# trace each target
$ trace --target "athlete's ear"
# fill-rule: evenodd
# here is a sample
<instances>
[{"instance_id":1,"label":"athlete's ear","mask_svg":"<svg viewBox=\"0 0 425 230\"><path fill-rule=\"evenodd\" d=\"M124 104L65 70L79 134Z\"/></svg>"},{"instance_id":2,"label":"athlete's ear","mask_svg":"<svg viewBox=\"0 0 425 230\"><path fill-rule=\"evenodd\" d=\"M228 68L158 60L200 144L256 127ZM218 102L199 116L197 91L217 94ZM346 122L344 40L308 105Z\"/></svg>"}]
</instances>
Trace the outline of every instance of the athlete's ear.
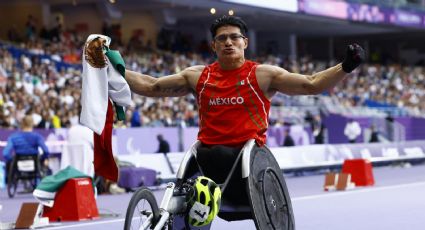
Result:
<instances>
[{"instance_id":1,"label":"athlete's ear","mask_svg":"<svg viewBox=\"0 0 425 230\"><path fill-rule=\"evenodd\" d=\"M244 49L246 49L248 46L248 38L245 38L243 39L245 43Z\"/></svg>"},{"instance_id":2,"label":"athlete's ear","mask_svg":"<svg viewBox=\"0 0 425 230\"><path fill-rule=\"evenodd\" d=\"M214 53L216 53L215 45L215 41L213 39L210 44L211 48Z\"/></svg>"}]
</instances>

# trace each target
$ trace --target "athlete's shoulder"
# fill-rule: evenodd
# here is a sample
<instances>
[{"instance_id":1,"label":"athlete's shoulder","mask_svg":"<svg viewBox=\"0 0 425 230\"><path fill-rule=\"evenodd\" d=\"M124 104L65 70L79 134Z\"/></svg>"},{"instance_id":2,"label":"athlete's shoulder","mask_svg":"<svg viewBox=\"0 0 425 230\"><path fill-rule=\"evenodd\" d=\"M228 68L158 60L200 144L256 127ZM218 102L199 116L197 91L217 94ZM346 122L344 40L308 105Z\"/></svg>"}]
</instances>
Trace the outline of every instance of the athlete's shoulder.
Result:
<instances>
[{"instance_id":1,"label":"athlete's shoulder","mask_svg":"<svg viewBox=\"0 0 425 230\"><path fill-rule=\"evenodd\" d=\"M197 66L192 66L185 69L181 72L184 77L199 77L205 68L205 66L199 65L195 65Z\"/></svg>"},{"instance_id":2,"label":"athlete's shoulder","mask_svg":"<svg viewBox=\"0 0 425 230\"><path fill-rule=\"evenodd\" d=\"M262 74L271 73L276 72L278 67L276 66L271 65L267 64L259 64L256 69L257 74L258 73L264 73Z\"/></svg>"},{"instance_id":3,"label":"athlete's shoulder","mask_svg":"<svg viewBox=\"0 0 425 230\"><path fill-rule=\"evenodd\" d=\"M20 131L16 132L15 132L10 135L9 138L9 139L13 140L12 139L20 138L19 137L23 136Z\"/></svg>"},{"instance_id":4,"label":"athlete's shoulder","mask_svg":"<svg viewBox=\"0 0 425 230\"><path fill-rule=\"evenodd\" d=\"M199 73L203 71L204 70L206 66L202 65L194 65L196 66L192 66L185 69L184 71L193 72L199 72Z\"/></svg>"},{"instance_id":5,"label":"athlete's shoulder","mask_svg":"<svg viewBox=\"0 0 425 230\"><path fill-rule=\"evenodd\" d=\"M286 70L278 66L267 64L258 64L256 71L258 75L258 73L265 74L273 74L271 75L278 74L284 72L286 72Z\"/></svg>"}]
</instances>

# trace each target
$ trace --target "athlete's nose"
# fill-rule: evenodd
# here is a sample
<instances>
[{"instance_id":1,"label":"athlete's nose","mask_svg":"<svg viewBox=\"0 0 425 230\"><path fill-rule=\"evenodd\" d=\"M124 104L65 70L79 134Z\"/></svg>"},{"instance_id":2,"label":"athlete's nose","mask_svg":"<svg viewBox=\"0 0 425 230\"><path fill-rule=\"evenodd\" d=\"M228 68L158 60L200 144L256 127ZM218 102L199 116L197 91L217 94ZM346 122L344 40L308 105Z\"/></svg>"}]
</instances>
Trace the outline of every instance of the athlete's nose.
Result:
<instances>
[{"instance_id":1,"label":"athlete's nose","mask_svg":"<svg viewBox=\"0 0 425 230\"><path fill-rule=\"evenodd\" d=\"M230 37L228 36L225 41L225 43L224 41L225 46L231 46L232 45L232 41Z\"/></svg>"}]
</instances>

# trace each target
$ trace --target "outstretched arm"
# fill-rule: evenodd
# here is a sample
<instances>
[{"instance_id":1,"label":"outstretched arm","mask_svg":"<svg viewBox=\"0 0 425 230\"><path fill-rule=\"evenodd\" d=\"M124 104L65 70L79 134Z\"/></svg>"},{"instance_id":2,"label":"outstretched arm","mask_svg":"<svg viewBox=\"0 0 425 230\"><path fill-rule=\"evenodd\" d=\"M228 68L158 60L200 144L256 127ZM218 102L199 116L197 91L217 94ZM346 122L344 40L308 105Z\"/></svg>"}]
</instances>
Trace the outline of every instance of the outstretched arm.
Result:
<instances>
[{"instance_id":1,"label":"outstretched arm","mask_svg":"<svg viewBox=\"0 0 425 230\"><path fill-rule=\"evenodd\" d=\"M259 84L263 83L263 91L266 90L271 97L275 92L279 92L290 95L307 95L318 94L333 87L343 79L353 70L360 65L360 64L364 59L364 50L359 46L354 44L349 46L347 50L347 55L344 62L312 75L304 75L295 73L291 73L279 67L267 65L258 66L257 75L258 76L269 73L271 77L269 81L259 79Z\"/></svg>"},{"instance_id":2,"label":"outstretched arm","mask_svg":"<svg viewBox=\"0 0 425 230\"><path fill-rule=\"evenodd\" d=\"M163 77L156 78L129 70L126 70L126 79L129 85L131 90L136 93L144 96L157 97L166 97L183 96L193 91L197 81L204 67L205 66L194 66L186 69L179 73Z\"/></svg>"},{"instance_id":3,"label":"outstretched arm","mask_svg":"<svg viewBox=\"0 0 425 230\"><path fill-rule=\"evenodd\" d=\"M280 92L289 95L309 95L318 94L326 90L333 87L347 75L342 69L341 64L340 64L317 73L313 75L304 75L295 73L291 73L279 67L273 66L265 66L259 67L257 74L263 71L267 71L272 72L272 75L269 87L267 87L268 91L271 96L276 92Z\"/></svg>"},{"instance_id":4,"label":"outstretched arm","mask_svg":"<svg viewBox=\"0 0 425 230\"><path fill-rule=\"evenodd\" d=\"M159 78L156 78L129 70L126 70L126 80L129 85L131 90L136 93L145 96L153 97L170 96L181 96L185 95L189 92L189 88L185 78L183 77L181 73L176 74Z\"/></svg>"},{"instance_id":5,"label":"outstretched arm","mask_svg":"<svg viewBox=\"0 0 425 230\"><path fill-rule=\"evenodd\" d=\"M196 86L197 80L205 66L192 66L176 74L158 78L128 70L125 70L125 78L131 89L134 92L141 95L153 97L163 97L167 96L171 97L176 96L182 96L187 94L192 91ZM106 38L98 37L87 42L85 46L85 59L93 68L104 68L107 64L106 58L104 53L106 48ZM109 59L113 65L113 68L123 67L125 66L123 58L119 54L117 55L110 54L115 58ZM123 68L121 72L124 72Z\"/></svg>"}]
</instances>

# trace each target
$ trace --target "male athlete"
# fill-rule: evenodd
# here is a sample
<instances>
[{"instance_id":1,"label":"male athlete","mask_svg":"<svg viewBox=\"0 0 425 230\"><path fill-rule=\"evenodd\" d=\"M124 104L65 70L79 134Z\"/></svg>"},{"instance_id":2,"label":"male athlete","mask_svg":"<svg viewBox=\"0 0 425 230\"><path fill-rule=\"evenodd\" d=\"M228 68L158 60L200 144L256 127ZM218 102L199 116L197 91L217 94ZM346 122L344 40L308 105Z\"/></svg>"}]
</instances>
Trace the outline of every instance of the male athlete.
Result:
<instances>
[{"instance_id":1,"label":"male athlete","mask_svg":"<svg viewBox=\"0 0 425 230\"><path fill-rule=\"evenodd\" d=\"M261 64L245 59L244 51L248 47L247 26L240 18L231 16L222 16L213 23L210 29L213 39L210 46L217 56L217 61L207 66L193 66L173 75L157 78L128 70L125 71L126 80L132 91L143 96L156 97L165 97L182 96L193 93L197 99L199 111L199 129L198 138L203 145L198 151L197 159L207 163L201 165L204 173L215 181L223 182L233 164L235 156L230 160L219 160L221 152L214 152L214 157L202 160L201 148L213 149L219 146L229 147L231 150L225 150L236 155L245 142L251 139L255 139L258 146L263 146L266 142L266 132L269 124L268 119L271 98L278 92L290 95L307 95L318 94L333 87L361 64L364 59L364 50L357 44L348 45L345 59L342 63L310 76L290 72L277 66ZM236 200L246 201L246 197L240 191L242 187L238 184L234 185L234 189L230 188L234 182L230 182L226 193ZM216 168L220 164L220 175L205 173L212 168Z\"/></svg>"},{"instance_id":2,"label":"male athlete","mask_svg":"<svg viewBox=\"0 0 425 230\"><path fill-rule=\"evenodd\" d=\"M127 81L132 91L138 94L151 97L176 96L183 96L189 93L193 93L197 99L199 110L199 128L198 139L205 145L223 145L233 147L241 147L248 139L255 139L258 145L263 146L266 142L266 131L268 127L268 117L271 98L278 92L289 95L307 95L318 94L333 87L357 67L364 59L364 50L357 44L348 45L345 60L341 63L313 75L303 75L295 73L291 73L284 69L277 66L256 63L245 59L244 51L248 47L247 26L240 18L231 16L222 16L213 23L210 29L213 39L210 46L217 56L217 61L207 66L193 66L173 75L157 78L127 70L125 73Z\"/></svg>"}]
</instances>

